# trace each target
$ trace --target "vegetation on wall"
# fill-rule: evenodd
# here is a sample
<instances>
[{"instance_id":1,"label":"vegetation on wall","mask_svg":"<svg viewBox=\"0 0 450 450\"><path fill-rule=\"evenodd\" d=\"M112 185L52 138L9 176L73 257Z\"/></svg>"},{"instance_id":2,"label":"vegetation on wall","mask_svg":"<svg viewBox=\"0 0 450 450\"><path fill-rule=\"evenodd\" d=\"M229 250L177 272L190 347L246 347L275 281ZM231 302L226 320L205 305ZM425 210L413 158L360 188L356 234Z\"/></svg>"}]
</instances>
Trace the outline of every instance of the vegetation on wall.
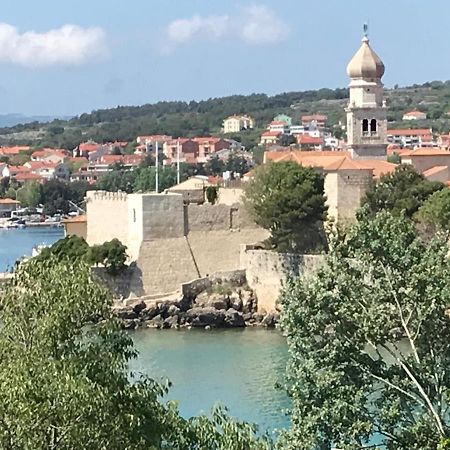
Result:
<instances>
[{"instance_id":1,"label":"vegetation on wall","mask_svg":"<svg viewBox=\"0 0 450 450\"><path fill-rule=\"evenodd\" d=\"M88 263L90 265L101 265L105 267L107 272L112 275L117 275L123 271L126 267L127 253L126 254L127 247L121 243L118 239L114 239L108 242L98 245L89 246L84 239L75 235L71 235L59 240L50 247L44 248L40 254L36 259L43 262L50 260L55 260L64 262L81 261Z\"/></svg>"},{"instance_id":2,"label":"vegetation on wall","mask_svg":"<svg viewBox=\"0 0 450 450\"><path fill-rule=\"evenodd\" d=\"M323 223L326 213L323 176L313 169L304 167L294 162L283 162L279 163L271 163L258 167L255 171L254 177L245 187L244 202L248 210L257 224L271 232L271 236L267 242L270 247L281 252L305 253L322 249L325 245L323 234Z\"/></svg>"}]
</instances>

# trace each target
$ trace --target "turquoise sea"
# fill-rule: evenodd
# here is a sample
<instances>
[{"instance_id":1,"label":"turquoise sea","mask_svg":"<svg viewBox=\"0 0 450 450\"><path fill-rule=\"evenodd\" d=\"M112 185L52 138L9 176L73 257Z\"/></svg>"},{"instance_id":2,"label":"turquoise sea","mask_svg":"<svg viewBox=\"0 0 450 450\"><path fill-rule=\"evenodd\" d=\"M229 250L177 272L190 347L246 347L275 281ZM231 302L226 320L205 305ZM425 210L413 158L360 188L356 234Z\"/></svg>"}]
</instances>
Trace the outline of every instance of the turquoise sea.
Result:
<instances>
[{"instance_id":1,"label":"turquoise sea","mask_svg":"<svg viewBox=\"0 0 450 450\"><path fill-rule=\"evenodd\" d=\"M25 256L31 256L32 248L41 244L50 245L64 237L64 228L42 227L31 227L22 229L9 229L11 230L0 229L0 272L5 272L11 268L17 260Z\"/></svg>"},{"instance_id":2,"label":"turquoise sea","mask_svg":"<svg viewBox=\"0 0 450 450\"><path fill-rule=\"evenodd\" d=\"M31 227L23 229L0 229L0 272L6 271L13 267L16 260L24 256L30 256L34 247L41 244L50 245L64 237L64 229L60 227L55 228L51 227Z\"/></svg>"},{"instance_id":3,"label":"turquoise sea","mask_svg":"<svg viewBox=\"0 0 450 450\"><path fill-rule=\"evenodd\" d=\"M278 331L254 328L239 330L141 330L133 333L133 338L140 357L132 363L132 370L145 373L156 379L169 379L173 384L168 398L179 401L180 412L186 417L209 411L215 403L219 403L227 406L232 416L259 424L262 430L285 428L289 426L289 420L284 411L291 405L285 391L276 387L277 383L282 382L288 355L286 341Z\"/></svg>"},{"instance_id":4,"label":"turquoise sea","mask_svg":"<svg viewBox=\"0 0 450 450\"><path fill-rule=\"evenodd\" d=\"M142 372L158 379L168 379L173 383L168 398L179 401L180 412L187 418L202 412L209 412L216 402L228 406L231 414L239 419L258 423L263 430L288 427L289 421L283 410L289 407L289 401L284 391L274 387L281 381L287 360L287 344L279 332L262 329L245 329L243 330L141 330L134 332L132 336L139 353L139 358L131 363L132 371ZM51 244L63 237L63 229L46 227L11 230L0 230L0 272L12 267L18 258L31 255L32 248L40 244Z\"/></svg>"}]
</instances>

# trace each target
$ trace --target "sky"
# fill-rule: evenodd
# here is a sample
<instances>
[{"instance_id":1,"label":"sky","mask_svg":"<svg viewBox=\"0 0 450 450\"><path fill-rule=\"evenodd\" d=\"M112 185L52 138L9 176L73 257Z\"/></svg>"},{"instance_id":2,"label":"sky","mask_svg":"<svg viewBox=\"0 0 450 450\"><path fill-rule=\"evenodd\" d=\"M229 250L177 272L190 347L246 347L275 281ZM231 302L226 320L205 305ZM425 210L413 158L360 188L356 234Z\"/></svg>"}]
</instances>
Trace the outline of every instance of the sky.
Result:
<instances>
[{"instance_id":1,"label":"sky","mask_svg":"<svg viewBox=\"0 0 450 450\"><path fill-rule=\"evenodd\" d=\"M447 34L450 0L321 0L139 0L1 0L0 33L0 114L19 113L30 115L74 115L119 105L137 105L165 100L197 100L236 94L265 93L270 95L290 91L347 86L346 65L360 45L363 23L368 21L371 44L386 65L385 85L390 86L450 79L450 38Z\"/></svg>"}]
</instances>

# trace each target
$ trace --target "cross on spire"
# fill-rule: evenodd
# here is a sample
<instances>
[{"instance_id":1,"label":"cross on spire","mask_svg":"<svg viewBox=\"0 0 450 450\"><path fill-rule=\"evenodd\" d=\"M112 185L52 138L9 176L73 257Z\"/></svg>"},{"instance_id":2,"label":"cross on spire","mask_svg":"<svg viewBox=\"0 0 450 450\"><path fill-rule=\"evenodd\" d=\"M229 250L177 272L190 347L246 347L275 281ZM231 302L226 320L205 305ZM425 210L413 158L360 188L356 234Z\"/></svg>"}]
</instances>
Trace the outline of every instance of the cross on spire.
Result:
<instances>
[{"instance_id":1,"label":"cross on spire","mask_svg":"<svg viewBox=\"0 0 450 450\"><path fill-rule=\"evenodd\" d=\"M369 26L367 21L366 23L364 23L363 27L364 37L367 38L368 36L368 34Z\"/></svg>"}]
</instances>

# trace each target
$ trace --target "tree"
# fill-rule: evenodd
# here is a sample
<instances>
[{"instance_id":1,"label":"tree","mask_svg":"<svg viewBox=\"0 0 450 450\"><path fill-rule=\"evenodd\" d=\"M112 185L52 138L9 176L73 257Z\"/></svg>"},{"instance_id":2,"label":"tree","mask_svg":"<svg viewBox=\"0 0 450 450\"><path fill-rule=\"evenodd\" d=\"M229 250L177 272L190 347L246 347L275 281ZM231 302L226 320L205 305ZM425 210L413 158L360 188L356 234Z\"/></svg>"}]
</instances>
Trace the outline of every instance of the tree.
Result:
<instances>
[{"instance_id":1,"label":"tree","mask_svg":"<svg viewBox=\"0 0 450 450\"><path fill-rule=\"evenodd\" d=\"M379 180L372 188L367 191L365 196L362 201L363 209L360 215L373 215L382 210L389 210L395 215L406 215L406 217L411 218L430 195L439 190L443 189L444 185L441 183L426 180L421 174L417 173L413 167L409 165L400 165L391 173L382 175Z\"/></svg>"},{"instance_id":2,"label":"tree","mask_svg":"<svg viewBox=\"0 0 450 450\"><path fill-rule=\"evenodd\" d=\"M186 420L180 417L174 403L162 401L168 387L140 374L129 375L128 368L129 361L136 356L131 337L119 329L119 323L112 317L111 300L108 292L91 278L88 268L80 261L50 259L45 262L36 260L20 265L11 283L2 289L0 300L0 356L2 363L0 367L0 448L7 450L87 449L138 450L192 450L206 448L213 450L269 450L270 444L266 439L257 437L255 427L230 419L224 410L215 410L211 419L203 416Z\"/></svg>"},{"instance_id":3,"label":"tree","mask_svg":"<svg viewBox=\"0 0 450 450\"><path fill-rule=\"evenodd\" d=\"M280 163L270 163L256 168L254 179L245 188L244 203L257 224L270 231L271 235L268 241L271 247L279 251L304 252L316 250L324 245L322 230L326 211L324 192L324 178L314 169L303 167L293 162L284 162Z\"/></svg>"},{"instance_id":4,"label":"tree","mask_svg":"<svg viewBox=\"0 0 450 450\"><path fill-rule=\"evenodd\" d=\"M205 165L205 170L207 174L214 175L222 176L222 175L225 170L225 165L223 161L216 156L212 156L207 162Z\"/></svg>"},{"instance_id":5,"label":"tree","mask_svg":"<svg viewBox=\"0 0 450 450\"><path fill-rule=\"evenodd\" d=\"M123 271L126 266L127 255L126 251L127 247L121 243L117 238L99 245L95 245L91 247L87 256L87 260L92 264L101 264L105 266L107 272L112 275L116 275Z\"/></svg>"},{"instance_id":6,"label":"tree","mask_svg":"<svg viewBox=\"0 0 450 450\"><path fill-rule=\"evenodd\" d=\"M237 173L242 174L247 173L249 170L249 165L247 159L241 156L236 155L232 153L230 153L225 164L224 170L229 171L233 173Z\"/></svg>"},{"instance_id":7,"label":"tree","mask_svg":"<svg viewBox=\"0 0 450 450\"><path fill-rule=\"evenodd\" d=\"M35 207L39 205L41 201L41 185L37 182L27 182L20 188L16 192L17 200L20 201L21 205L25 207Z\"/></svg>"},{"instance_id":8,"label":"tree","mask_svg":"<svg viewBox=\"0 0 450 450\"><path fill-rule=\"evenodd\" d=\"M219 189L218 186L208 186L205 188L205 192L208 203L215 204L218 198L219 193Z\"/></svg>"},{"instance_id":9,"label":"tree","mask_svg":"<svg viewBox=\"0 0 450 450\"><path fill-rule=\"evenodd\" d=\"M443 189L434 193L425 201L416 214L415 218L421 225L430 229L434 232L439 231L443 231L450 232L450 189Z\"/></svg>"},{"instance_id":10,"label":"tree","mask_svg":"<svg viewBox=\"0 0 450 450\"><path fill-rule=\"evenodd\" d=\"M71 235L57 241L50 247L45 247L37 258L37 259L41 261L47 260L52 258L61 261L65 260L74 261L84 261L89 250L89 246L84 239L75 235Z\"/></svg>"},{"instance_id":11,"label":"tree","mask_svg":"<svg viewBox=\"0 0 450 450\"><path fill-rule=\"evenodd\" d=\"M450 262L446 240L438 236L427 246L416 236L413 223L384 211L355 225L346 242L335 245L324 265L314 277L289 281L282 295L282 328L287 335L291 358L288 370L287 385L293 400L292 429L283 436L280 443L282 449L339 449L373 448L372 438L383 448L390 450L435 450L450 437L449 397L450 381Z\"/></svg>"}]
</instances>

